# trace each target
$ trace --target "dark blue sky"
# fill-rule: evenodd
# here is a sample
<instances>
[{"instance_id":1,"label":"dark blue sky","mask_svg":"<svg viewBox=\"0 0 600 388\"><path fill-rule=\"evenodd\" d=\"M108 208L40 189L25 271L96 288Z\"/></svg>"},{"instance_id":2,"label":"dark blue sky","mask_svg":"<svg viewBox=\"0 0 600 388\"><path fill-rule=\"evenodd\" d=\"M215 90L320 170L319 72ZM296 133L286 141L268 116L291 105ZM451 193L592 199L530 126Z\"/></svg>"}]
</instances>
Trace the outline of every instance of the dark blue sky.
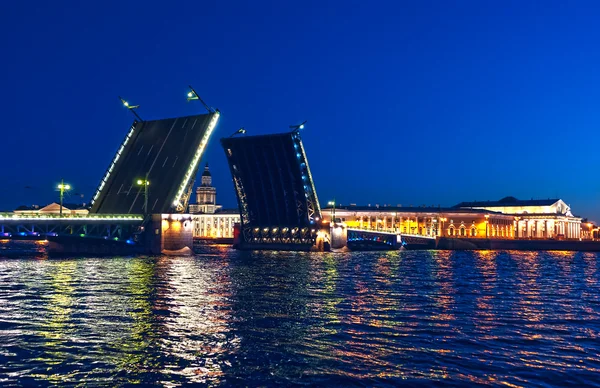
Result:
<instances>
[{"instance_id":1,"label":"dark blue sky","mask_svg":"<svg viewBox=\"0 0 600 388\"><path fill-rule=\"evenodd\" d=\"M287 130L289 124L309 120L303 138L321 202L336 197L340 203L424 205L452 205L460 201L498 199L510 194L522 199L560 197L570 204L576 214L600 220L600 185L597 175L600 116L600 10L597 2L551 2L423 1L257 2L211 1L168 2L148 1L89 2L5 1L0 4L2 149L0 209L11 209L20 204L45 203L58 196L52 189L62 176L89 200L133 118L117 101L118 94L141 106L139 113L146 119L198 113L202 106L185 101L186 86L192 83L204 99L222 111L222 118L203 160L211 164L219 201L229 208L236 204L228 166L217 139L244 125L250 135Z\"/></svg>"}]
</instances>

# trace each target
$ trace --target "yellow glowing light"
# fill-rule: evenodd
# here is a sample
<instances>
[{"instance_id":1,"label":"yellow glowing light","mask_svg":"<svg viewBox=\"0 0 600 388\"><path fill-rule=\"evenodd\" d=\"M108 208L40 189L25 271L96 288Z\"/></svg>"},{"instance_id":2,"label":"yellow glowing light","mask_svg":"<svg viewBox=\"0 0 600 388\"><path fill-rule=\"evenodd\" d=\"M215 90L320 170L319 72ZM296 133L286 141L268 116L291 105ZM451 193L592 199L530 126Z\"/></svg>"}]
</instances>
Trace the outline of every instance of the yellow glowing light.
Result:
<instances>
[{"instance_id":1,"label":"yellow glowing light","mask_svg":"<svg viewBox=\"0 0 600 388\"><path fill-rule=\"evenodd\" d=\"M174 232L177 232L181 230L181 222L179 221L173 221L171 224L171 226Z\"/></svg>"},{"instance_id":2,"label":"yellow glowing light","mask_svg":"<svg viewBox=\"0 0 600 388\"><path fill-rule=\"evenodd\" d=\"M138 185L142 185L143 181L142 180L138 180L137 183Z\"/></svg>"}]
</instances>

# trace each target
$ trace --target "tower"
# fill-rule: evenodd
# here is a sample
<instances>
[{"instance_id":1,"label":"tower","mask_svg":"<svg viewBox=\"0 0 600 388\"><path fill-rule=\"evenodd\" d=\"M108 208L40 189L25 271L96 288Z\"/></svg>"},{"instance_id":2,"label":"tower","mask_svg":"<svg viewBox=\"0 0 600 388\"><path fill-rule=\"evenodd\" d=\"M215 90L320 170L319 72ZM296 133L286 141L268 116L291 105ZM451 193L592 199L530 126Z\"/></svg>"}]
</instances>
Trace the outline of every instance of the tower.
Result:
<instances>
[{"instance_id":1,"label":"tower","mask_svg":"<svg viewBox=\"0 0 600 388\"><path fill-rule=\"evenodd\" d=\"M201 185L196 190L196 205L190 205L190 213L215 213L221 206L216 205L216 188L212 186L212 177L210 172L208 163L207 162L201 177Z\"/></svg>"}]
</instances>

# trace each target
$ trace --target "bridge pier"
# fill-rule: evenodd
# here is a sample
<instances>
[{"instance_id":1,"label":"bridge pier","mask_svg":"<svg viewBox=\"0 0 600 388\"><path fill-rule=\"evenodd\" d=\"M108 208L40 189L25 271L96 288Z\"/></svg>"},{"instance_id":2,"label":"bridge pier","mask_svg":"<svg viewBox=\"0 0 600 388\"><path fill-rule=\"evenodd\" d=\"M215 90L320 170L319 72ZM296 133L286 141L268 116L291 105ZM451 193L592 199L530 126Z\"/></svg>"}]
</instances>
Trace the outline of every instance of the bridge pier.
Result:
<instances>
[{"instance_id":1,"label":"bridge pier","mask_svg":"<svg viewBox=\"0 0 600 388\"><path fill-rule=\"evenodd\" d=\"M193 235L192 216L188 214L153 214L146 230L146 238L144 242L146 250L151 254L184 255L189 255L193 254Z\"/></svg>"},{"instance_id":2,"label":"bridge pier","mask_svg":"<svg viewBox=\"0 0 600 388\"><path fill-rule=\"evenodd\" d=\"M330 229L331 243L331 248L336 249L340 249L347 246L347 228L339 224L332 224Z\"/></svg>"}]
</instances>

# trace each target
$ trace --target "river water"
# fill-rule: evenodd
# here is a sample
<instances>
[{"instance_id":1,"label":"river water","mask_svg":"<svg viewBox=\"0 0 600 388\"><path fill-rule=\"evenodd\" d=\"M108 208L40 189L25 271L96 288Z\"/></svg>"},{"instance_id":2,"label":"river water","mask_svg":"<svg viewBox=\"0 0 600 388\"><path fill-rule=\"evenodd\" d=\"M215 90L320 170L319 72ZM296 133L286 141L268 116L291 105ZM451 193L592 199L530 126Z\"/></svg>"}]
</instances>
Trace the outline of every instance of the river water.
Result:
<instances>
[{"instance_id":1,"label":"river water","mask_svg":"<svg viewBox=\"0 0 600 388\"><path fill-rule=\"evenodd\" d=\"M294 386L298 385L375 386L475 386L600 386L600 274L597 254L566 252L473 252L423 251L376 253L265 253L239 252L223 247L213 247L205 254L183 258L166 257L59 259L37 257L0 259L0 385L87 385L120 386L134 384L173 386L194 382L211 386Z\"/></svg>"}]
</instances>

